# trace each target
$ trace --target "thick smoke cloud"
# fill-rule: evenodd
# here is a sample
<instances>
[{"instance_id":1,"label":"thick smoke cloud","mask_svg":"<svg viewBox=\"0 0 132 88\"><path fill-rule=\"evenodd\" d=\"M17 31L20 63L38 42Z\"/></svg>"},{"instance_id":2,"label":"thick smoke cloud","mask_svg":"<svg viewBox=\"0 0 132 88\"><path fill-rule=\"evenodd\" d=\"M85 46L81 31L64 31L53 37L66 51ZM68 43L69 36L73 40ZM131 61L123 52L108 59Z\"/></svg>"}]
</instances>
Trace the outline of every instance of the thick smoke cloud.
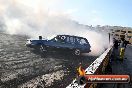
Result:
<instances>
[{"instance_id":1,"label":"thick smoke cloud","mask_svg":"<svg viewBox=\"0 0 132 88\"><path fill-rule=\"evenodd\" d=\"M38 3L37 0L1 0L0 3L0 16L1 20L0 22L6 26L7 27L3 30L10 34L16 34L27 35L33 38L38 36L41 35L45 37L60 34L76 35L86 37L90 43L92 51L90 54L91 55L99 55L104 52L105 48L107 48L109 44L108 43L108 35L102 33L96 32L90 29L84 25L80 24L77 22L72 20L69 15L62 13L57 12L47 9L49 5L49 7L53 7L56 0L48 0L50 1L42 0L38 0ZM30 3L30 2L34 2L35 3ZM46 3L47 3L48 1L48 5ZM43 2L44 3L44 7L43 4ZM41 4L39 3L42 2Z\"/></svg>"}]
</instances>

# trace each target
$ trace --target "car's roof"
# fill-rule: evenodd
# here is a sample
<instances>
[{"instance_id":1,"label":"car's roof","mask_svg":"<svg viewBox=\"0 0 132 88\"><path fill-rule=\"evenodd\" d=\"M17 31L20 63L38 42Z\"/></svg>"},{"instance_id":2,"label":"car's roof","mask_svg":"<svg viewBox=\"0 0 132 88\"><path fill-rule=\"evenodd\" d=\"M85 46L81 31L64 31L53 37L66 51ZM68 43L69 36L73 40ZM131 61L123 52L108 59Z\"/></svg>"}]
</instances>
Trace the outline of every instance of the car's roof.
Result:
<instances>
[{"instance_id":1,"label":"car's roof","mask_svg":"<svg viewBox=\"0 0 132 88\"><path fill-rule=\"evenodd\" d=\"M56 35L59 36L68 36L66 37L70 36L68 37L74 37L82 38L86 39L83 37L72 35Z\"/></svg>"}]
</instances>

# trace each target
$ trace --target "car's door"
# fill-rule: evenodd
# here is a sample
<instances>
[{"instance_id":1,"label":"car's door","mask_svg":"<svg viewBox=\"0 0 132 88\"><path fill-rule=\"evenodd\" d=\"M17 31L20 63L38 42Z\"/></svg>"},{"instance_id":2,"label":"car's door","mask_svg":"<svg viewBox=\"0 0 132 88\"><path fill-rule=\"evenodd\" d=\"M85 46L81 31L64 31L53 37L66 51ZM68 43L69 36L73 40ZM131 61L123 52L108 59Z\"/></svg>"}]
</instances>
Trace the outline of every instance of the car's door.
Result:
<instances>
[{"instance_id":1,"label":"car's door","mask_svg":"<svg viewBox=\"0 0 132 88\"><path fill-rule=\"evenodd\" d=\"M73 49L75 42L74 37L70 36L61 36L62 38L60 39L64 39L60 41L62 42L59 44L58 42L58 47L66 49Z\"/></svg>"},{"instance_id":2,"label":"car's door","mask_svg":"<svg viewBox=\"0 0 132 88\"><path fill-rule=\"evenodd\" d=\"M55 41L54 41L52 46L54 46L56 48L62 48L64 46L65 36L59 36L61 35L57 36Z\"/></svg>"},{"instance_id":3,"label":"car's door","mask_svg":"<svg viewBox=\"0 0 132 88\"><path fill-rule=\"evenodd\" d=\"M70 42L69 41L70 37L68 36L61 36L63 40L62 41L60 45L60 47L66 49L70 47Z\"/></svg>"},{"instance_id":4,"label":"car's door","mask_svg":"<svg viewBox=\"0 0 132 88\"><path fill-rule=\"evenodd\" d=\"M75 47L75 37L73 36L69 36L67 39L67 47L70 49L74 49Z\"/></svg>"},{"instance_id":5,"label":"car's door","mask_svg":"<svg viewBox=\"0 0 132 88\"><path fill-rule=\"evenodd\" d=\"M59 49L60 48L65 48L69 46L66 41L67 41L67 36L63 35L59 35L59 37L58 35L52 45L54 47Z\"/></svg>"},{"instance_id":6,"label":"car's door","mask_svg":"<svg viewBox=\"0 0 132 88\"><path fill-rule=\"evenodd\" d=\"M60 39L58 45L59 48L66 48L67 46L67 41L66 43L67 39L67 36L63 35L59 37L61 38Z\"/></svg>"}]
</instances>

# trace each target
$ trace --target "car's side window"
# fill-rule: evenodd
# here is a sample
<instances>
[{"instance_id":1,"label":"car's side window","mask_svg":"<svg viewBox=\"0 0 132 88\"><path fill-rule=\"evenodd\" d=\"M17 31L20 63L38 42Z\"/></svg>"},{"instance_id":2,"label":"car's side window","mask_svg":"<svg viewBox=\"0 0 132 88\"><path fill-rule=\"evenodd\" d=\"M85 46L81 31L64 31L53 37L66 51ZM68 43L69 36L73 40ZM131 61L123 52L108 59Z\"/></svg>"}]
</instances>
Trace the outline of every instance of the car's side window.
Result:
<instances>
[{"instance_id":1,"label":"car's side window","mask_svg":"<svg viewBox=\"0 0 132 88\"><path fill-rule=\"evenodd\" d=\"M66 42L69 43L70 42L70 38L68 37L66 37Z\"/></svg>"},{"instance_id":2,"label":"car's side window","mask_svg":"<svg viewBox=\"0 0 132 88\"><path fill-rule=\"evenodd\" d=\"M61 40L64 41L66 38L66 36L61 36Z\"/></svg>"},{"instance_id":3,"label":"car's side window","mask_svg":"<svg viewBox=\"0 0 132 88\"><path fill-rule=\"evenodd\" d=\"M69 41L71 42L69 43L75 43L74 37L70 37Z\"/></svg>"},{"instance_id":4,"label":"car's side window","mask_svg":"<svg viewBox=\"0 0 132 88\"><path fill-rule=\"evenodd\" d=\"M66 36L61 36L61 42L64 43L66 42Z\"/></svg>"},{"instance_id":5,"label":"car's side window","mask_svg":"<svg viewBox=\"0 0 132 88\"><path fill-rule=\"evenodd\" d=\"M80 44L80 40L81 39L77 38L76 39L77 44Z\"/></svg>"},{"instance_id":6,"label":"car's side window","mask_svg":"<svg viewBox=\"0 0 132 88\"><path fill-rule=\"evenodd\" d=\"M58 42L64 43L66 39L66 36L58 36L54 39Z\"/></svg>"}]
</instances>

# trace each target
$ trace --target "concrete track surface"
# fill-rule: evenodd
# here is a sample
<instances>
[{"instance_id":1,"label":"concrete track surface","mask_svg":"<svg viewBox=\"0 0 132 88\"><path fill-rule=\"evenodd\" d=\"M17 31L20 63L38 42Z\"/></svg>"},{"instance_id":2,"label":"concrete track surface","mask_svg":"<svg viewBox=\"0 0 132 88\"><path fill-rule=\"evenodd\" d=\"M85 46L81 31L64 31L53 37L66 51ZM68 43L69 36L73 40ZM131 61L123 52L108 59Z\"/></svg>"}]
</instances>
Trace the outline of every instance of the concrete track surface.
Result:
<instances>
[{"instance_id":1,"label":"concrete track surface","mask_svg":"<svg viewBox=\"0 0 132 88\"><path fill-rule=\"evenodd\" d=\"M77 73L77 71L76 70L80 63L82 63L82 66L85 68L89 66L97 57L87 56L83 56L77 57L70 54L66 52L53 52L41 53L37 51L32 50L26 47L25 45L27 37L18 35L12 35L1 33L0 34L0 88L23 88L27 87L34 88L65 88L75 77Z\"/></svg>"}]
</instances>

